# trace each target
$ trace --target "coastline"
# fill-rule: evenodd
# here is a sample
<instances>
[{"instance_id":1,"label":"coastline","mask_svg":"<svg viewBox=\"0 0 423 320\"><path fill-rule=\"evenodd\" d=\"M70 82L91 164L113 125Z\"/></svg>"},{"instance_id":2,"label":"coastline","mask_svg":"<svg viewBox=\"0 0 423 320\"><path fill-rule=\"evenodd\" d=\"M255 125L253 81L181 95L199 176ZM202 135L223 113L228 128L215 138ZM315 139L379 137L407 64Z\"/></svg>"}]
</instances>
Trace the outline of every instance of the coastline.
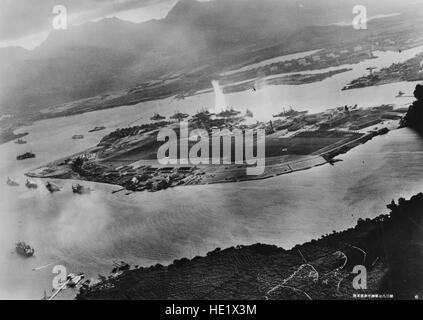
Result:
<instances>
[{"instance_id":1,"label":"coastline","mask_svg":"<svg viewBox=\"0 0 423 320\"><path fill-rule=\"evenodd\" d=\"M403 81L412 82L423 81L423 67L420 62L423 58L423 53L419 53L414 57L403 62L399 63L392 63L391 65L374 72L369 70L370 74L353 80L341 90L351 90L361 88L371 87L384 85ZM397 96L401 97L402 95Z\"/></svg>"},{"instance_id":2,"label":"coastline","mask_svg":"<svg viewBox=\"0 0 423 320\"><path fill-rule=\"evenodd\" d=\"M191 174L193 178L191 181L182 184L168 185L154 189L149 189L150 193L173 187L214 184L242 182L246 181L263 180L282 175L311 169L315 167L327 164L335 165L334 163L341 160L334 159L338 156L345 153L359 145L363 144L377 136L387 134L390 130L384 126L384 128L372 131L340 145L324 147L320 152L319 150L308 156L300 157L297 161L279 162L284 157L274 157L265 160L274 163L270 165L266 165L265 171L262 175L256 176L250 176L245 174L246 166L231 165L227 166L194 166ZM119 186L126 188L125 183L120 184L113 180L82 175L75 172L68 167L61 169L57 169L57 163L61 164L70 158L76 158L81 155L86 154L87 150L56 161L49 164L34 169L24 174L29 178L56 179L67 179L96 182ZM153 166L159 170L164 170L168 166L159 166L156 161L144 161L143 164L149 166ZM99 147L92 147L88 151L93 152ZM195 178L197 176L206 176L203 178ZM133 190L127 188L128 191L137 191ZM221 176L222 179L216 178Z\"/></svg>"},{"instance_id":3,"label":"coastline","mask_svg":"<svg viewBox=\"0 0 423 320\"><path fill-rule=\"evenodd\" d=\"M177 89L164 92L155 93L155 87L149 87L145 88L140 91L136 88L128 89L92 97L84 98L54 106L50 106L35 113L33 112L21 119L17 117L13 126L13 130L17 130L22 127L26 126L37 121L74 116L92 112L108 110L123 107L132 107L142 103L160 101L165 99L177 101L187 98L196 97L212 92L209 80L205 81L202 77L200 81L195 81L188 84L189 90L181 89L179 85ZM358 61L354 61L350 64L342 64L326 65L316 68L312 65L304 66L298 69L291 70L270 76L267 81L265 76L263 81L269 86L290 85L295 86L308 85L328 79L340 74L344 73L358 63L375 60L376 59L367 57ZM229 76L232 80L221 87L228 93L238 93L247 91L258 82L260 87L261 80L257 76L257 70L254 69L253 75L244 72L234 74ZM405 46L403 54L410 50L415 50L423 46L419 43ZM390 84L400 82L402 79L395 79L378 85ZM380 52L391 52L392 48L382 48ZM227 82L224 77L218 77L223 84ZM241 78L231 78L240 74ZM411 78L409 82L416 81ZM272 66L266 66L266 70ZM310 60L310 56L305 57ZM171 82L171 86L175 85ZM162 88L160 84L158 88Z\"/></svg>"},{"instance_id":4,"label":"coastline","mask_svg":"<svg viewBox=\"0 0 423 320\"><path fill-rule=\"evenodd\" d=\"M168 266L156 265L148 268L140 267L126 271L121 271L90 285L86 283L75 298L81 300L102 299L109 300L116 299L151 300L173 299L180 300L203 299L258 299L262 300L297 299L305 300L326 299L356 299L354 295L379 293L377 299L412 299L423 292L423 284L419 280L423 274L423 266L419 244L421 230L419 226L423 223L423 194L421 193L408 200L400 199L397 204L393 201L387 207L391 213L381 215L373 219L359 220L354 228L325 235L318 239L296 246L288 251L273 245L259 244L248 246L241 245L223 250L217 248L203 257L198 256L190 260L185 258L176 260ZM360 265L367 269L367 289L357 290L351 285L355 276L354 267Z\"/></svg>"},{"instance_id":5,"label":"coastline","mask_svg":"<svg viewBox=\"0 0 423 320\"><path fill-rule=\"evenodd\" d=\"M173 260L185 257L191 259L198 254L202 256L217 247L228 248L240 244L251 245L255 243L275 244L279 247L289 249L298 244L308 242L334 230L343 230L354 226L358 218L374 218L375 213L384 212L384 204L400 195L408 198L420 191L417 179L408 178L414 163L422 158L417 153L410 162L404 151L421 150L421 142L416 143L415 136L410 130L400 129L375 139L354 149L341 159L345 160L334 166L324 166L308 171L262 181L229 185L202 186L189 188L172 189L154 194L140 193L126 198L123 194L113 196L109 194L116 188L106 185L86 183L96 191L90 196L76 197L65 190L70 190L73 181L51 181L63 187L63 192L52 196L42 187L39 192L27 192L21 187L23 194L54 203L61 203L69 198L73 206L78 208L89 201L95 201L102 211L99 215L110 220L109 213L105 208L113 207L115 218L130 219L131 227L120 226L120 221L113 221L112 231L121 230L126 234L124 248L115 252L112 248L98 250L95 244L92 250L96 259L95 267L92 261L80 257L79 249L70 248L60 256L64 261L79 259L77 265L68 266L73 271L83 271L89 279L96 279L98 274L106 275L110 272L113 259L119 259L134 265L150 266L159 263L165 265L171 264ZM146 247L153 241L160 248L172 238L173 242L176 229L184 239L189 239L189 244L169 253L169 258L163 259L161 251L149 256ZM361 184L374 170L382 179L392 179L392 192L381 192L376 204L368 195L376 188L383 188L383 184L376 182L379 178L372 176L371 185L364 187L364 193L361 197L358 190L363 188ZM232 201L238 193L234 189L239 190L239 197L248 203L247 199L262 199L268 196L260 221L263 221L264 230L254 224L255 211L261 208L252 201L247 208L239 208ZM42 215L66 221L78 229L73 221L76 216L86 222L92 219L92 214L83 213L76 215L75 211L54 211L49 215ZM234 223L241 223L239 227L257 231L257 236L250 238L246 235L235 233L235 241L225 241L224 235L235 231L231 226L235 216L239 216ZM218 224L220 232L216 237L203 230L199 238L191 233L185 234L186 226L199 226L201 220L207 225L206 230L213 230ZM320 190L321 199L329 199L328 189L340 196L333 197L333 212L325 214L324 210L329 211L328 203L310 196L314 190ZM377 171L379 159L386 167L393 167L382 160L387 158L398 159L396 169ZM194 201L196 197L187 194L196 194L206 201L206 205L196 208L186 207L185 202ZM356 168L348 175L353 179L347 185L343 183L344 169L352 165ZM56 251L52 254L44 255L36 266L49 263L56 258ZM163 206L162 202L176 201L175 207L164 212L159 209ZM34 235L30 236L32 245L40 249L45 245ZM216 198L223 192L228 194L214 211ZM44 288L41 284L31 298L39 299ZM29 209L27 225L34 223L32 217L38 220ZM99 241L108 243L110 237L97 234ZM291 197L294 191L303 193L301 200ZM47 230L43 241L56 238ZM406 166L403 180L398 173L401 166ZM388 140L397 147L393 149L384 147ZM311 187L319 181L324 185L322 189ZM109 200L125 206L104 205ZM161 238L154 236L158 231L167 231ZM398 181L402 182L411 187L404 191ZM355 198L363 199L362 203L353 204ZM61 250L63 243L56 245L54 250ZM169 224L169 230L164 230L164 221ZM127 206L140 208L136 213ZM298 231L297 235L292 234L290 227ZM66 299L70 298L72 292L66 292ZM389 157L379 154L393 152ZM48 226L49 222L43 219L42 223ZM147 233L152 231L154 241ZM322 221L327 227L317 225ZM407 144L409 140L415 141L412 145ZM332 181L336 184L336 188L331 187ZM318 205L312 212L315 201ZM85 238L85 231L79 237ZM131 248L131 242L138 248ZM331 178L320 180L322 176ZM293 183L298 183L300 187L296 187ZM265 221L274 220L273 224Z\"/></svg>"},{"instance_id":6,"label":"coastline","mask_svg":"<svg viewBox=\"0 0 423 320\"><path fill-rule=\"evenodd\" d=\"M64 117L126 106L132 106L142 103L172 98L179 100L209 92L213 89L210 84L212 80L217 80L227 86L227 93L234 93L249 90L254 83L262 78L268 78L269 85L291 85L295 86L320 82L324 80L349 71L356 65L366 61L370 62L378 58L369 56L365 47L360 51L354 52L352 58L346 54L341 58L330 58L329 63L322 60L313 60L314 55L310 54L304 58L288 60L293 65L287 68L282 67L276 71L271 71L272 67L280 64L284 66L283 62L255 68L251 70L238 72L224 77L215 71L201 70L191 75L193 78L183 78L165 83L167 79L160 79L160 84L151 84L144 86L125 89L96 96L83 98L53 106L48 107L30 115L26 121L34 121ZM403 50L414 50L422 47L421 42L405 45ZM336 47L331 47L325 50L325 57L341 50ZM392 48L381 47L375 50L383 52L391 52ZM308 60L306 64L299 64L303 60ZM159 80L151 80L152 83Z\"/></svg>"},{"instance_id":7,"label":"coastline","mask_svg":"<svg viewBox=\"0 0 423 320\"><path fill-rule=\"evenodd\" d=\"M11 129L9 130L8 130L0 132L0 144L2 144L18 139L22 138L28 135L28 133L22 133L16 134L14 133L15 129Z\"/></svg>"},{"instance_id":8,"label":"coastline","mask_svg":"<svg viewBox=\"0 0 423 320\"><path fill-rule=\"evenodd\" d=\"M229 0L218 3L208 0L172 0L168 3L98 3L95 8L86 4L62 5L53 22L69 31L52 30L47 38L26 37L15 39L22 49L6 41L0 53L5 63L0 67L9 81L2 86L0 109L0 195L0 269L0 299L25 300L121 300L164 301L169 307L157 309L162 316L200 317L208 312L222 315L219 303L206 310L188 301L228 301L227 314L236 314L247 305L255 315L263 311L255 301L280 300L423 300L423 169L423 114L423 28L417 28L423 21L423 3L354 5L352 24L351 4L275 3L271 0ZM26 11L26 28L35 6L21 5L18 11L11 7L9 20L18 24ZM16 30L9 29L6 36L13 39ZM374 10L394 12L375 16ZM41 42L35 47L25 47L32 41ZM39 13L38 22L47 18Z\"/></svg>"}]
</instances>

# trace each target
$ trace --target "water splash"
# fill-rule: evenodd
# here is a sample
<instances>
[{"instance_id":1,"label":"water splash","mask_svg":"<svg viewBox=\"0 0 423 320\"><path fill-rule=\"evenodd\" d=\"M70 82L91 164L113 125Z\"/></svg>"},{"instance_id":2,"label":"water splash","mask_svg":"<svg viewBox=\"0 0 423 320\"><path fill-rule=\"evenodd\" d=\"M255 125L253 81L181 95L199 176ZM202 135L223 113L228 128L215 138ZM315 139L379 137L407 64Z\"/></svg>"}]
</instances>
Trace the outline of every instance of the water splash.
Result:
<instances>
[{"instance_id":1,"label":"water splash","mask_svg":"<svg viewBox=\"0 0 423 320\"><path fill-rule=\"evenodd\" d=\"M227 107L226 99L222 90L217 80L213 80L212 83L215 95L215 106L214 111L217 112L222 109L228 108Z\"/></svg>"}]
</instances>

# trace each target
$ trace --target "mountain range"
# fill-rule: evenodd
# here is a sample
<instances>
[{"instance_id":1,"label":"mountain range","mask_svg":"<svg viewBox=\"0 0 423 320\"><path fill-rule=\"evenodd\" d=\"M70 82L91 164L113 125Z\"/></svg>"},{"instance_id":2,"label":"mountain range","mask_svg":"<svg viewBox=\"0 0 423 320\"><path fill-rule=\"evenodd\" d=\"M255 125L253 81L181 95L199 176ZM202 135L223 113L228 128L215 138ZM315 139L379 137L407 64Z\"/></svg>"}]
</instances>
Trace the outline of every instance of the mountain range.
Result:
<instances>
[{"instance_id":1,"label":"mountain range","mask_svg":"<svg viewBox=\"0 0 423 320\"><path fill-rule=\"evenodd\" d=\"M292 0L217 0L206 2L199 2L195 0L180 0L164 19L137 23L111 18L72 27L67 30L52 31L47 39L38 47L31 51L16 47L0 49L0 58L3 62L0 67L0 111L4 113L29 115L47 107L134 86L145 81L155 79L170 72L181 72L210 64L217 69L248 58L258 50L275 47L279 50L268 54L273 55L304 50L318 44L319 40L358 36L351 27L332 26L335 22L352 21L354 1L350 0L306 0L302 1ZM367 0L369 14L385 13L386 9L375 0Z\"/></svg>"}]
</instances>

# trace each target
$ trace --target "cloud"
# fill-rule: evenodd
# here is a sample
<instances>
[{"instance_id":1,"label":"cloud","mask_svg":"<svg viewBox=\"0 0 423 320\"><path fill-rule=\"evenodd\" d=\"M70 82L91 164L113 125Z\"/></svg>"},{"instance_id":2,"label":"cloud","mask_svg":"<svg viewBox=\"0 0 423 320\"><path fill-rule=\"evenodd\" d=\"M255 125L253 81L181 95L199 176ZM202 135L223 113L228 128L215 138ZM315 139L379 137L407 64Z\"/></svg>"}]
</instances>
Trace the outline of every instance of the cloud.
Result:
<instances>
[{"instance_id":1,"label":"cloud","mask_svg":"<svg viewBox=\"0 0 423 320\"><path fill-rule=\"evenodd\" d=\"M166 0L34 0L0 0L0 41L14 39L41 32L50 29L54 15L52 11L55 5L64 5L67 9L70 25L81 23L94 19L99 18L115 13L131 9L146 7L168 1Z\"/></svg>"}]
</instances>

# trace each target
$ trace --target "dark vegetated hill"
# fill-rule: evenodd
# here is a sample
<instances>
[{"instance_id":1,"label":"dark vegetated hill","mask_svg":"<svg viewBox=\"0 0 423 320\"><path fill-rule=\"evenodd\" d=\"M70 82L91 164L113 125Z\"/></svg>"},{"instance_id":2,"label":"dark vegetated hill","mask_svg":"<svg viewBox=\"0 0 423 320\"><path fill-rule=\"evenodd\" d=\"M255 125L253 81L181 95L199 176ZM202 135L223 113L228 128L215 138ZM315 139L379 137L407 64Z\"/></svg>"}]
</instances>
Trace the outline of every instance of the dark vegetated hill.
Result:
<instances>
[{"instance_id":1,"label":"dark vegetated hill","mask_svg":"<svg viewBox=\"0 0 423 320\"><path fill-rule=\"evenodd\" d=\"M203 257L196 257L191 260L186 259L176 260L168 267L158 265L148 268L141 268L128 271L117 277L103 278L101 282L90 287L83 287L77 299L352 299L354 293L383 294L393 294L395 299L414 299L415 295L423 295L423 238L422 234L423 216L423 194L419 194L408 200L400 199L397 205L393 201L389 206L390 214L382 215L372 220L359 220L357 226L342 232L334 232L321 238L288 250L269 245L259 244L248 246L240 246L223 250L217 249ZM359 264L367 268L367 290L357 290L353 288L353 268Z\"/></svg>"},{"instance_id":2,"label":"dark vegetated hill","mask_svg":"<svg viewBox=\"0 0 423 320\"><path fill-rule=\"evenodd\" d=\"M415 90L414 95L417 100L410 106L408 111L406 115L402 121L402 125L411 128L415 130L421 134L423 134L423 85L417 84Z\"/></svg>"}]
</instances>

